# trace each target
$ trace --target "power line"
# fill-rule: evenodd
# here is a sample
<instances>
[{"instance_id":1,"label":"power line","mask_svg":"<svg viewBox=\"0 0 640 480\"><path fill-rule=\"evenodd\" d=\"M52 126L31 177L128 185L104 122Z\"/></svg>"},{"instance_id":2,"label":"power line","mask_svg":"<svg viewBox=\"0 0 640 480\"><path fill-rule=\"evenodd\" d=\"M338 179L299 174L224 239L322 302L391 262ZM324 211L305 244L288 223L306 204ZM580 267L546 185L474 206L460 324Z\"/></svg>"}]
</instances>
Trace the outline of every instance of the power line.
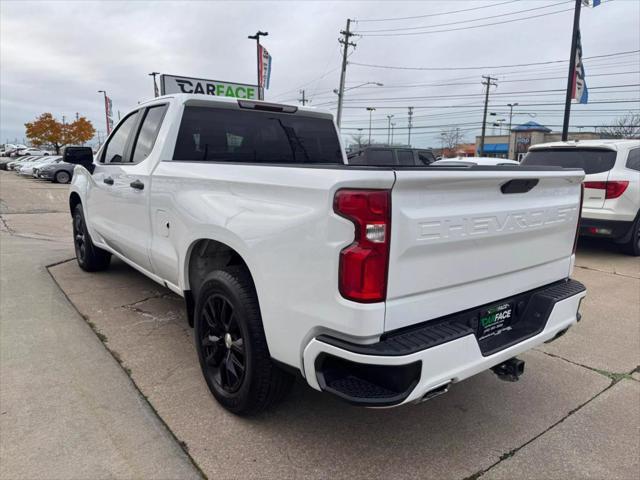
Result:
<instances>
[{"instance_id":1,"label":"power line","mask_svg":"<svg viewBox=\"0 0 640 480\"><path fill-rule=\"evenodd\" d=\"M544 65L561 63L565 63L569 60L554 60L552 61L547 61L521 64L517 64L490 66L456 67L405 67L369 64L350 62L351 65L363 66L364 67L388 69L407 70L436 71L476 70L480 70L508 68L513 68ZM633 50L631 51L617 52L593 56L582 58L584 60L617 56L626 55L640 52L640 50Z\"/></svg>"},{"instance_id":2,"label":"power line","mask_svg":"<svg viewBox=\"0 0 640 480\"><path fill-rule=\"evenodd\" d=\"M472 105L466 104L452 105L428 105L414 106L415 109L448 108L457 108L473 106L481 106L481 104ZM636 99L622 100L610 100L590 102L588 104L604 104L627 103L640 103L640 98ZM564 103L530 103L528 104L521 104L520 107L539 106L553 106L564 105ZM379 108L392 109L403 109L407 107L403 106L384 106ZM345 106L344 109L362 109L362 106ZM507 105L494 105L494 108Z\"/></svg>"},{"instance_id":3,"label":"power line","mask_svg":"<svg viewBox=\"0 0 640 480\"><path fill-rule=\"evenodd\" d=\"M494 7L507 4L514 3L519 0L511 0L500 3L497 3L460 10L444 12L429 14L414 16L404 17L386 18L378 19L357 19L355 23L366 22L378 22L387 21L406 20L411 19L432 17L465 12Z\"/></svg>"},{"instance_id":4,"label":"power line","mask_svg":"<svg viewBox=\"0 0 640 480\"><path fill-rule=\"evenodd\" d=\"M443 30L435 30L420 32L394 33L366 34L361 34L362 37L378 37L401 36L408 36L450 32L457 31L474 29L516 22L554 15L575 10L572 8L552 12L544 13L545 14L531 15L526 17L515 19L495 22L478 25L454 28L450 28Z\"/></svg>"},{"instance_id":5,"label":"power line","mask_svg":"<svg viewBox=\"0 0 640 480\"><path fill-rule=\"evenodd\" d=\"M421 96L395 97L356 98L345 101L350 103L357 102L386 101L398 101L415 100L457 98L471 98L483 95L483 93L476 93L472 94L461 94L443 95ZM510 92L497 92L492 95L496 96L531 95L562 93L565 89L546 89L544 90L514 91ZM640 82L635 84L613 85L589 87L589 91L616 88L630 88L640 86ZM596 92L599 93L630 93L626 91L611 91L609 92ZM320 106L335 103L335 101L331 102L325 102L317 105Z\"/></svg>"},{"instance_id":6,"label":"power line","mask_svg":"<svg viewBox=\"0 0 640 480\"><path fill-rule=\"evenodd\" d=\"M370 30L359 30L353 33L359 34L368 33L394 32L397 31L418 30L427 28L431 28L454 25L465 23L473 22L496 18L496 14L491 16L475 18L473 19L439 24L418 26L414 27L404 27L388 29ZM565 0L565 1L543 6L514 11L500 14L501 17L519 14L549 8L568 3L572 3L571 0Z\"/></svg>"}]
</instances>

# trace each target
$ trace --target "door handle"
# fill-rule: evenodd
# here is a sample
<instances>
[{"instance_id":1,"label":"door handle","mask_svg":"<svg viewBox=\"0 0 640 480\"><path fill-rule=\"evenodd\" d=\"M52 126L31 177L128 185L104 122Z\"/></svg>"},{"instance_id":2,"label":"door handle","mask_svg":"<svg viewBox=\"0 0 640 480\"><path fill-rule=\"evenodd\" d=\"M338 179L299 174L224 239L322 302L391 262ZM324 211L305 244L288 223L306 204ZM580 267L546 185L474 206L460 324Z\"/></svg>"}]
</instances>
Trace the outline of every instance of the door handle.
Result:
<instances>
[{"instance_id":1,"label":"door handle","mask_svg":"<svg viewBox=\"0 0 640 480\"><path fill-rule=\"evenodd\" d=\"M103 183L110 185L113 185L114 183L114 182L113 178L109 177L105 177L103 180Z\"/></svg>"},{"instance_id":2,"label":"door handle","mask_svg":"<svg viewBox=\"0 0 640 480\"><path fill-rule=\"evenodd\" d=\"M136 180L130 183L130 187L140 190L144 189L144 185L140 180Z\"/></svg>"}]
</instances>

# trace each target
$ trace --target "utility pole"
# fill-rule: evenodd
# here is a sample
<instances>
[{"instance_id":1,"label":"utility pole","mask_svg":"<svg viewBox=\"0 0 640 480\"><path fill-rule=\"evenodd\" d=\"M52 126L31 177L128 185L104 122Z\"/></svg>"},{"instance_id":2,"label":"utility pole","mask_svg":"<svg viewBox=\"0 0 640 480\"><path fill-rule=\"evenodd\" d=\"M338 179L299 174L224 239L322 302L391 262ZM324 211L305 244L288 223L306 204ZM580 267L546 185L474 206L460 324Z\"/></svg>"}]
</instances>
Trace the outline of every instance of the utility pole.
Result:
<instances>
[{"instance_id":1,"label":"utility pole","mask_svg":"<svg viewBox=\"0 0 640 480\"><path fill-rule=\"evenodd\" d=\"M260 55L260 36L268 36L268 32L258 31L255 35L249 36L247 38L256 40L257 50L257 68L258 90L258 99L263 101L264 97L264 93L263 89L261 85L261 71L260 66L261 62Z\"/></svg>"},{"instance_id":2,"label":"utility pole","mask_svg":"<svg viewBox=\"0 0 640 480\"><path fill-rule=\"evenodd\" d=\"M374 107L366 107L366 110L369 111L369 128L368 145L371 145L371 140L372 120L372 112L376 110Z\"/></svg>"},{"instance_id":3,"label":"utility pole","mask_svg":"<svg viewBox=\"0 0 640 480\"><path fill-rule=\"evenodd\" d=\"M509 121L509 128L508 133L509 137L508 154L508 158L511 158L511 139L512 121L513 109L514 107L520 105L517 103L510 104L512 103L506 105L510 108Z\"/></svg>"},{"instance_id":4,"label":"utility pole","mask_svg":"<svg viewBox=\"0 0 640 480\"><path fill-rule=\"evenodd\" d=\"M391 119L392 119L394 115L387 115L388 123L388 136L387 143L390 144L391 144Z\"/></svg>"},{"instance_id":5,"label":"utility pole","mask_svg":"<svg viewBox=\"0 0 640 480\"><path fill-rule=\"evenodd\" d=\"M412 121L413 111L413 107L408 107L408 146L411 147L411 137Z\"/></svg>"},{"instance_id":6,"label":"utility pole","mask_svg":"<svg viewBox=\"0 0 640 480\"><path fill-rule=\"evenodd\" d=\"M570 116L571 103L574 83L576 59L576 51L579 32L579 25L582 0L576 0L575 4L572 36L567 84L562 135L562 141L566 141L568 136L568 132Z\"/></svg>"},{"instance_id":7,"label":"utility pole","mask_svg":"<svg viewBox=\"0 0 640 480\"><path fill-rule=\"evenodd\" d=\"M154 95L154 97L158 97L159 96L159 92L158 87L156 81L156 76L159 75L159 72L152 72L148 74L148 75L153 77Z\"/></svg>"},{"instance_id":8,"label":"utility pole","mask_svg":"<svg viewBox=\"0 0 640 480\"><path fill-rule=\"evenodd\" d=\"M338 40L343 46L343 54L341 70L340 83L338 93L338 104L336 118L336 123L340 128L343 105L345 81L346 79L346 72L348 52L349 46L356 47L356 44L350 41L350 37L354 35L350 30L351 19L347 19L346 29L339 33L344 36Z\"/></svg>"},{"instance_id":9,"label":"utility pole","mask_svg":"<svg viewBox=\"0 0 640 480\"><path fill-rule=\"evenodd\" d=\"M106 128L106 133L107 137L109 135L111 130L110 127L109 117L108 113L107 100L108 102L107 92L103 90L99 90L98 93L103 93L104 101L105 112Z\"/></svg>"},{"instance_id":10,"label":"utility pole","mask_svg":"<svg viewBox=\"0 0 640 480\"><path fill-rule=\"evenodd\" d=\"M77 122L79 119L79 112L76 112L75 117Z\"/></svg>"},{"instance_id":11,"label":"utility pole","mask_svg":"<svg viewBox=\"0 0 640 480\"><path fill-rule=\"evenodd\" d=\"M490 76L482 76L483 79L486 79L481 83L486 86L485 97L484 110L482 128L481 139L479 151L480 155L484 154L484 149L486 128L486 124L488 105L489 93L491 85L497 86L497 83L493 82L498 79Z\"/></svg>"},{"instance_id":12,"label":"utility pole","mask_svg":"<svg viewBox=\"0 0 640 480\"><path fill-rule=\"evenodd\" d=\"M302 96L302 98L297 100L302 103L303 107L304 105L305 107L306 103L310 103L310 100L306 99L305 95L305 91L303 88L300 92Z\"/></svg>"}]
</instances>

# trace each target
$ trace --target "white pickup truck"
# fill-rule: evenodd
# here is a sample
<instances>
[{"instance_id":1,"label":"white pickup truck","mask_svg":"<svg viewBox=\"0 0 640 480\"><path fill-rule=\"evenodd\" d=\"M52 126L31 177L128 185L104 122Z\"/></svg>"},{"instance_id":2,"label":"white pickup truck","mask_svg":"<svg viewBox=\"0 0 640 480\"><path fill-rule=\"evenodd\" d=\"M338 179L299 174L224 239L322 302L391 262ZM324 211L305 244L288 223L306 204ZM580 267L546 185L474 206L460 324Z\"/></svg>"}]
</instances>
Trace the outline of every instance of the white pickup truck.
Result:
<instances>
[{"instance_id":1,"label":"white pickup truck","mask_svg":"<svg viewBox=\"0 0 640 480\"><path fill-rule=\"evenodd\" d=\"M490 368L502 379L516 380L525 366L515 356L560 335L580 319L579 305L586 293L583 285L571 279L584 173L581 169L512 166L376 167L348 164L331 113L303 107L194 95L171 95L140 104L121 120L95 157L87 147L66 148L64 160L76 164L69 200L79 267L92 272L108 267L112 254L185 299L189 321L195 328L195 343L204 377L213 395L228 411L248 415L271 405L285 393L295 373L301 374L309 385L355 404L373 407L394 406L424 400L446 391L450 385Z\"/></svg>"}]
</instances>

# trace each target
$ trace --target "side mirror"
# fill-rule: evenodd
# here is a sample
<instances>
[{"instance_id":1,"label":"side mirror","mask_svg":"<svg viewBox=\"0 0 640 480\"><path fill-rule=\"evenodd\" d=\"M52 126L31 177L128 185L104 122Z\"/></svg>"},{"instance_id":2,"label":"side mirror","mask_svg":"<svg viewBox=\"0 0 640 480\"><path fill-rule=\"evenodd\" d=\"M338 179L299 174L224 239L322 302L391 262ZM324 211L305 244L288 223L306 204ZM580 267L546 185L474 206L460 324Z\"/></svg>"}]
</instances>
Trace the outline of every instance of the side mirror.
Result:
<instances>
[{"instance_id":1,"label":"side mirror","mask_svg":"<svg viewBox=\"0 0 640 480\"><path fill-rule=\"evenodd\" d=\"M74 146L69 146L64 148L63 157L64 162L83 166L85 168L90 172L93 173L94 168L93 159L93 152L90 147Z\"/></svg>"}]
</instances>

